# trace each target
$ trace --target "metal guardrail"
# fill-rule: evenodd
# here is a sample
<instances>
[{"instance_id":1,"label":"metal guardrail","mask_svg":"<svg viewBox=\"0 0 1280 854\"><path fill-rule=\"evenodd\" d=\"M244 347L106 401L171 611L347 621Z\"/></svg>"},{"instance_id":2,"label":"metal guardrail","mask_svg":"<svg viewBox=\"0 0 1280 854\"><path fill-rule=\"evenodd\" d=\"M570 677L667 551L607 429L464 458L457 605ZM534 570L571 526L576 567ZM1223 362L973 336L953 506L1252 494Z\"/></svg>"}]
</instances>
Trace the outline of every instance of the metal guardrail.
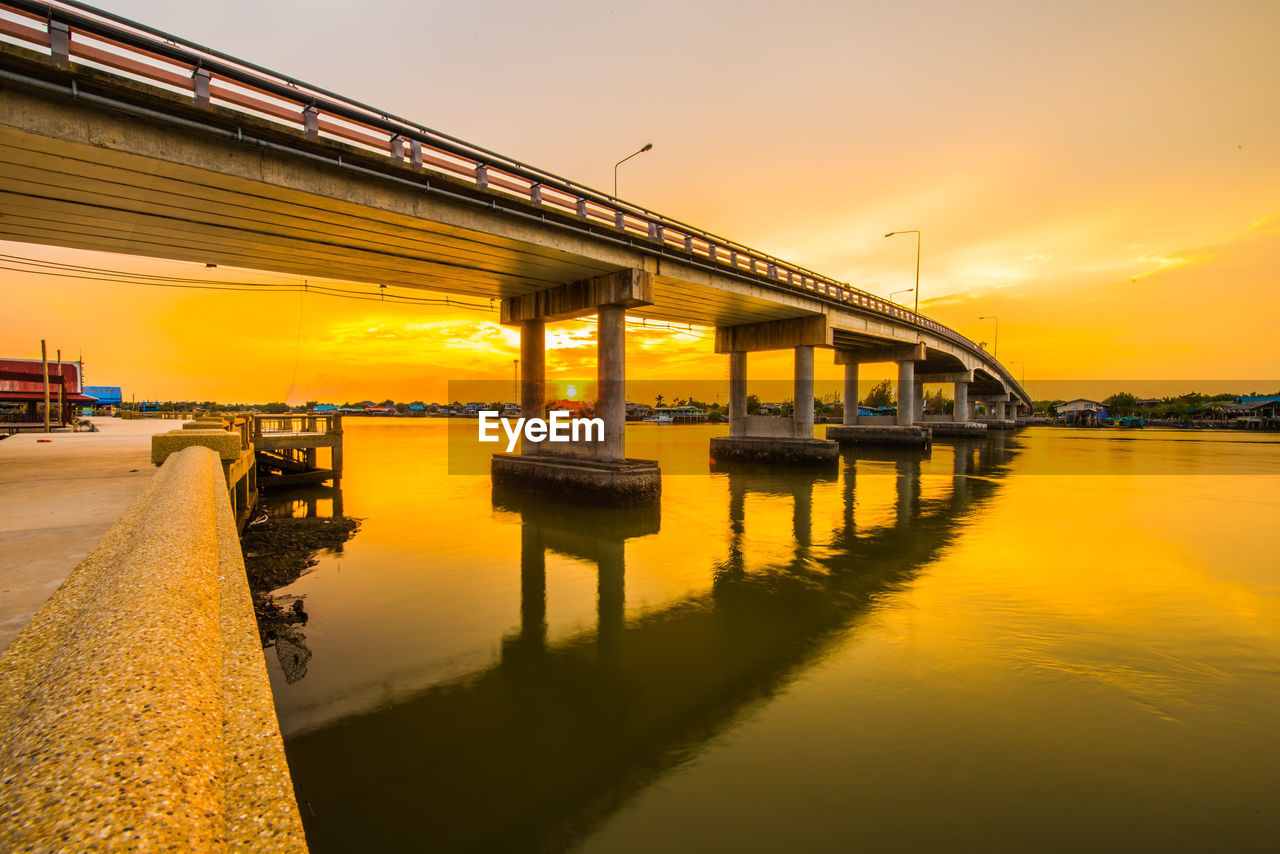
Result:
<instances>
[{"instance_id":1,"label":"metal guardrail","mask_svg":"<svg viewBox=\"0 0 1280 854\"><path fill-rule=\"evenodd\" d=\"M0 39L48 49L53 64L69 68L71 60L192 97L196 107L221 106L302 131L307 141L335 140L388 158L391 165L424 176L433 173L468 182L481 192L514 199L562 217L593 234L622 239L639 250L684 260L788 291L801 292L830 303L869 311L935 334L992 361L1006 386L1023 391L1008 371L976 343L937 322L870 293L741 244L387 112L75 0L43 3L32 0L0 0Z\"/></svg>"}]
</instances>

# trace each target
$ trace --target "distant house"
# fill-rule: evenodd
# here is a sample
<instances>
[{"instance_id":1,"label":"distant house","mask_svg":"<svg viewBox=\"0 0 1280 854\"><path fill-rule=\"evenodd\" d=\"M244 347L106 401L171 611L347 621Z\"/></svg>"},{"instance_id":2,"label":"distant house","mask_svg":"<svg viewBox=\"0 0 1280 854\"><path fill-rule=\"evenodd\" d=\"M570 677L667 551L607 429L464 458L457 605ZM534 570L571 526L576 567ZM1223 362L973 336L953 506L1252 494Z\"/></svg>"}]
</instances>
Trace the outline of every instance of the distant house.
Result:
<instances>
[{"instance_id":1,"label":"distant house","mask_svg":"<svg viewBox=\"0 0 1280 854\"><path fill-rule=\"evenodd\" d=\"M779 415L782 409L782 404L776 403L761 403L759 411L759 415Z\"/></svg>"},{"instance_id":2,"label":"distant house","mask_svg":"<svg viewBox=\"0 0 1280 854\"><path fill-rule=\"evenodd\" d=\"M626 420L631 421L642 421L652 415L653 411L653 407L643 404L636 403L628 401L625 405L626 407Z\"/></svg>"},{"instance_id":3,"label":"distant house","mask_svg":"<svg viewBox=\"0 0 1280 854\"><path fill-rule=\"evenodd\" d=\"M46 376L44 363L39 359L0 359L0 401L3 411L3 420L20 423L43 422ZM47 370L51 420L55 423L71 423L81 407L95 405L99 398L84 393L81 386L81 366L79 362L65 361L59 363L49 360Z\"/></svg>"},{"instance_id":4,"label":"distant house","mask_svg":"<svg viewBox=\"0 0 1280 854\"><path fill-rule=\"evenodd\" d=\"M1054 406L1055 413L1066 422L1074 426L1096 426L1098 422L1107 418L1107 409L1104 403L1087 399L1076 399Z\"/></svg>"},{"instance_id":5,"label":"distant house","mask_svg":"<svg viewBox=\"0 0 1280 854\"><path fill-rule=\"evenodd\" d=\"M1246 402L1223 407L1222 412L1227 415L1233 416L1237 426L1247 429L1264 428L1274 428L1280 425L1280 397L1272 397L1268 399L1258 396L1257 398Z\"/></svg>"},{"instance_id":6,"label":"distant house","mask_svg":"<svg viewBox=\"0 0 1280 854\"><path fill-rule=\"evenodd\" d=\"M338 406L330 404L317 404L313 411L318 414L324 414L333 413L339 410Z\"/></svg>"},{"instance_id":7,"label":"distant house","mask_svg":"<svg viewBox=\"0 0 1280 854\"><path fill-rule=\"evenodd\" d=\"M1134 402L1136 406L1148 408L1157 406L1165 402L1161 399L1157 398L1150 398L1148 399L1138 399Z\"/></svg>"}]
</instances>

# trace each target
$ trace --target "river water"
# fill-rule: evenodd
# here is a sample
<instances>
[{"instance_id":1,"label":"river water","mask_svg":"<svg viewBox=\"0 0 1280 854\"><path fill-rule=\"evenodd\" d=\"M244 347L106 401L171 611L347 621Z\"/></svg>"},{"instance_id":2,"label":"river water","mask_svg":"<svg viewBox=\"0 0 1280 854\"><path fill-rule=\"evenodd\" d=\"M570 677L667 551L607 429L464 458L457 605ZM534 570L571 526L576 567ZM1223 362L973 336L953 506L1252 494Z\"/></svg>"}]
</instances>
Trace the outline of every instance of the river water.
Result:
<instances>
[{"instance_id":1,"label":"river water","mask_svg":"<svg viewBox=\"0 0 1280 854\"><path fill-rule=\"evenodd\" d=\"M844 454L836 471L808 472L707 465L707 442L724 427L629 425L628 453L692 475L665 475L660 509L621 512L493 492L487 477L447 474L447 435L462 448L476 423L439 419L347 419L342 511L364 520L360 533L282 593L306 596L305 641L265 652L311 850L877 852L1277 851L1280 833L1280 437L1234 433L1037 428L936 444L930 457L880 450ZM275 512L332 514L333 494L319 490L272 498Z\"/></svg>"}]
</instances>

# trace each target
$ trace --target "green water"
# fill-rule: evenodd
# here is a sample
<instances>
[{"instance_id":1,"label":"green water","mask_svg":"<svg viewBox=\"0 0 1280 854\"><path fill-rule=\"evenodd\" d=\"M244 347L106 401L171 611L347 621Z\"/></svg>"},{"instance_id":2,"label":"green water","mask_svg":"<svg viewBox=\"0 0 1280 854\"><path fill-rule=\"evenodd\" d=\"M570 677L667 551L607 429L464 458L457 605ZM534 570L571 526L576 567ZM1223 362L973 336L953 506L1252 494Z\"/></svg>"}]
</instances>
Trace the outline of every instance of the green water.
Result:
<instances>
[{"instance_id":1,"label":"green water","mask_svg":"<svg viewBox=\"0 0 1280 854\"><path fill-rule=\"evenodd\" d=\"M305 643L266 651L280 719L311 850L552 851L599 852L774 851L1277 851L1280 841L1280 441L1244 434L1037 428L936 445L930 458L884 451L847 452L829 473L709 467L706 441L723 427L629 426L628 452L692 474L666 476L659 509L611 511L493 492L486 477L446 475L446 434L466 440L475 424L437 420L347 419L343 510L365 520L358 536L282 592L306 597ZM332 513L331 498L321 497L310 511ZM307 513L306 492L285 507Z\"/></svg>"}]
</instances>

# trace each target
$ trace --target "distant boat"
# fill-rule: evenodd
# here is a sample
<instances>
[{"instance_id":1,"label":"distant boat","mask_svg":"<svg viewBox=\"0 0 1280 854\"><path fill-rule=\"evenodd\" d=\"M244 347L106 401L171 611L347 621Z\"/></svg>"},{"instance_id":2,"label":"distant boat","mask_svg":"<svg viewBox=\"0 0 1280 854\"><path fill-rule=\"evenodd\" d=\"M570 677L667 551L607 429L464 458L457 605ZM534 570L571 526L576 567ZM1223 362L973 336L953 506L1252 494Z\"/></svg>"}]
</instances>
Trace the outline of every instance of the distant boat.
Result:
<instances>
[{"instance_id":1,"label":"distant boat","mask_svg":"<svg viewBox=\"0 0 1280 854\"><path fill-rule=\"evenodd\" d=\"M675 420L672 416L665 413L661 413L644 419L644 423L663 424L672 424Z\"/></svg>"}]
</instances>

